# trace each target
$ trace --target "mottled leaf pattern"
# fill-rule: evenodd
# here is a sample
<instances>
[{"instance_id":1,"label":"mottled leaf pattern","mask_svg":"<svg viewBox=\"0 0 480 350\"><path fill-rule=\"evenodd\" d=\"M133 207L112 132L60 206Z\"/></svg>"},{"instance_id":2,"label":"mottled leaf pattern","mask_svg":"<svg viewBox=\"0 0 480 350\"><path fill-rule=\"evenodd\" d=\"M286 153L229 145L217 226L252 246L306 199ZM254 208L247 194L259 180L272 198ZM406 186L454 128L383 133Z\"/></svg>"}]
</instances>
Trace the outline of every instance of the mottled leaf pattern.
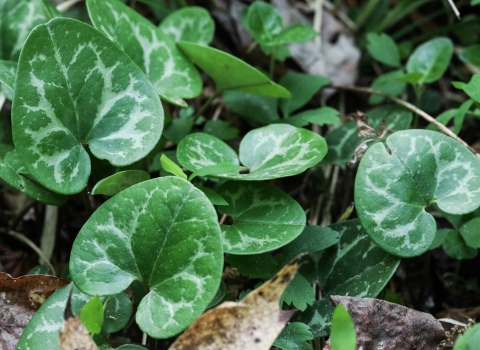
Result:
<instances>
[{"instance_id":1,"label":"mottled leaf pattern","mask_svg":"<svg viewBox=\"0 0 480 350\"><path fill-rule=\"evenodd\" d=\"M101 159L107 159L113 165L121 166L130 164L146 156L159 140L163 125L163 110L156 91L139 68L111 42L89 25L71 19L55 18L46 25L40 25L30 34L20 57L17 76L17 85L12 113L14 141L18 152L28 170L35 179L51 190L65 194L79 193L84 187L90 174L90 159L84 147L88 145L93 155Z\"/></svg>"},{"instance_id":2,"label":"mottled leaf pattern","mask_svg":"<svg viewBox=\"0 0 480 350\"><path fill-rule=\"evenodd\" d=\"M150 287L150 291L140 302L136 316L137 322L142 330L157 338L167 338L179 333L203 312L217 291L220 282L223 260L220 231L215 210L203 193L188 182L178 177L162 177L137 184L121 192L98 208L83 227L73 245L70 263L70 272L75 283L83 292L93 295L112 295L123 291L135 280L140 280Z\"/></svg>"},{"instance_id":3,"label":"mottled leaf pattern","mask_svg":"<svg viewBox=\"0 0 480 350\"><path fill-rule=\"evenodd\" d=\"M96 28L102 32L110 39L119 45L122 50L144 71L161 96L174 103L183 104L182 98L193 98L200 94L202 87L202 82L199 74L193 64L188 61L176 47L173 40L145 18L127 6L116 0L88 0L87 4L91 20Z\"/></svg>"},{"instance_id":4,"label":"mottled leaf pattern","mask_svg":"<svg viewBox=\"0 0 480 350\"><path fill-rule=\"evenodd\" d=\"M358 214L363 226L375 242L390 253L405 257L419 255L428 250L433 241L436 229L435 219L424 210L430 203L437 203L440 209L450 214L464 214L474 210L480 206L480 164L473 154L454 140L437 132L421 130L409 130L395 133L386 140L386 145L379 143L370 147L363 157L359 167L355 184L355 200Z\"/></svg>"},{"instance_id":5,"label":"mottled leaf pattern","mask_svg":"<svg viewBox=\"0 0 480 350\"><path fill-rule=\"evenodd\" d=\"M204 45L208 45L213 38L215 28L215 24L208 11L203 8L195 6L189 6L173 12L163 20L159 27L163 33L171 37L175 41L189 41Z\"/></svg>"}]
</instances>

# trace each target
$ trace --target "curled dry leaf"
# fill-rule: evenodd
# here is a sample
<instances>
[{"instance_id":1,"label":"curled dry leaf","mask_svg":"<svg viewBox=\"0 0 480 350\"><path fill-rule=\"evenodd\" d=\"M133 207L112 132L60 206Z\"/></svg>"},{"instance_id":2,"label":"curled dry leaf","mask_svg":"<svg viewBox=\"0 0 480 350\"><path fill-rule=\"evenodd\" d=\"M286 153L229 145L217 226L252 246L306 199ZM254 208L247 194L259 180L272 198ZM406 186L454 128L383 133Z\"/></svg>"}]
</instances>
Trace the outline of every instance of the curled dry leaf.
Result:
<instances>
[{"instance_id":1,"label":"curled dry leaf","mask_svg":"<svg viewBox=\"0 0 480 350\"><path fill-rule=\"evenodd\" d=\"M35 312L52 293L59 288L64 286L70 282L53 276L41 275L36 275L22 276L18 278L13 278L8 274L0 272L0 348L3 350L15 349L19 339L25 328Z\"/></svg>"},{"instance_id":2,"label":"curled dry leaf","mask_svg":"<svg viewBox=\"0 0 480 350\"><path fill-rule=\"evenodd\" d=\"M60 334L60 350L98 350L98 347L90 336L87 330L81 321L80 317L71 317L63 321L63 328Z\"/></svg>"},{"instance_id":3,"label":"curled dry leaf","mask_svg":"<svg viewBox=\"0 0 480 350\"><path fill-rule=\"evenodd\" d=\"M279 305L279 299L299 268L298 260L296 259L281 270L278 274L259 288L253 291L240 302L225 302L213 309L208 311L199 318L171 345L170 350L213 350L217 349L228 350L246 349L253 350L268 350L290 318L298 310L280 310Z\"/></svg>"},{"instance_id":4,"label":"curled dry leaf","mask_svg":"<svg viewBox=\"0 0 480 350\"><path fill-rule=\"evenodd\" d=\"M384 349L395 350L435 350L442 340L445 339L445 333L441 324L432 315L414 310L400 305L372 298L363 298L340 296L331 296L330 299L334 306L341 304L345 307L354 321L357 338L357 349L368 350ZM329 350L330 346L328 343L324 350Z\"/></svg>"}]
</instances>

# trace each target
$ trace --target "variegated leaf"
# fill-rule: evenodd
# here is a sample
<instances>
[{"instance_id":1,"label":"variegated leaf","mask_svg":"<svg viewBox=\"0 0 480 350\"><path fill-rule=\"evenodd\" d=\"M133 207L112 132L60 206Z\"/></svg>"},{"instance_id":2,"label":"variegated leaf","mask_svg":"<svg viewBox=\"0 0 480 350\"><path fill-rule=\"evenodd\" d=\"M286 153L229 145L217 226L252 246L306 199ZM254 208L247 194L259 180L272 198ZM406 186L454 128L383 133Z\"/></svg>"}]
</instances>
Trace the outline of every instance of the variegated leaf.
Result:
<instances>
[{"instance_id":1,"label":"variegated leaf","mask_svg":"<svg viewBox=\"0 0 480 350\"><path fill-rule=\"evenodd\" d=\"M324 139L317 134L305 129L298 128L284 124L275 124L253 130L246 134L240 145L240 161L247 168L248 172L242 171L231 172L214 175L222 178L244 180L265 180L296 175L317 164L325 156L327 147ZM198 133L189 135L180 142L177 151L178 160L183 166L191 171L196 171L204 167L215 165L225 162L229 162L238 165L239 163L233 150L221 140L211 135Z\"/></svg>"},{"instance_id":2,"label":"variegated leaf","mask_svg":"<svg viewBox=\"0 0 480 350\"><path fill-rule=\"evenodd\" d=\"M15 149L4 156L3 160L0 156L0 179L4 180L5 182L17 190L23 192L34 199L50 205L60 205L65 203L68 197L51 191L41 185L31 178L28 172L22 163L18 154Z\"/></svg>"},{"instance_id":3,"label":"variegated leaf","mask_svg":"<svg viewBox=\"0 0 480 350\"><path fill-rule=\"evenodd\" d=\"M175 41L186 41L195 42L202 45L208 45L213 38L215 28L215 24L208 11L201 7L193 6L189 6L175 11L166 17L161 23L159 27L162 32L170 37Z\"/></svg>"},{"instance_id":4,"label":"variegated leaf","mask_svg":"<svg viewBox=\"0 0 480 350\"><path fill-rule=\"evenodd\" d=\"M306 221L305 213L300 205L289 196L277 188L262 182L251 182L229 181L218 188L218 193L228 202L228 206L220 206L219 211L233 218L233 225L221 225L223 237L224 251L231 254L256 254L280 248L294 239L301 234L305 227Z\"/></svg>"},{"instance_id":5,"label":"variegated leaf","mask_svg":"<svg viewBox=\"0 0 480 350\"><path fill-rule=\"evenodd\" d=\"M141 300L136 316L137 322L142 330L156 338L168 338L180 332L202 313L216 293L220 282L223 265L223 254L220 231L216 212L206 196L187 181L177 177L162 177L137 184L121 192L98 208L81 230L73 245L70 262L70 270L73 280L79 289L90 295L114 295L124 290L135 280L142 281L151 291Z\"/></svg>"},{"instance_id":6,"label":"variegated leaf","mask_svg":"<svg viewBox=\"0 0 480 350\"><path fill-rule=\"evenodd\" d=\"M17 62L11 61L0 60L0 81L2 88L2 90L5 94L8 99L13 100L14 92L13 94L15 82Z\"/></svg>"},{"instance_id":7,"label":"variegated leaf","mask_svg":"<svg viewBox=\"0 0 480 350\"><path fill-rule=\"evenodd\" d=\"M395 133L386 139L386 145L379 143L370 147L363 157L359 167L355 184L355 201L358 215L363 226L374 241L384 249L395 255L406 257L419 255L428 250L435 236L436 226L434 218L425 211L426 207L435 202L442 211L452 214L464 214L474 210L480 206L480 163L470 151L451 138L437 132L422 130L409 130Z\"/></svg>"},{"instance_id":8,"label":"variegated leaf","mask_svg":"<svg viewBox=\"0 0 480 350\"><path fill-rule=\"evenodd\" d=\"M90 173L90 158L84 147L88 146L92 154L101 159L107 159L112 165L121 166L130 164L146 156L159 140L163 126L163 110L155 89L138 67L116 46L91 26L71 19L57 18L44 25L37 26L30 35L20 56L12 114L14 141L18 152L27 169L36 180L51 190L64 194L78 193L85 187Z\"/></svg>"},{"instance_id":9,"label":"variegated leaf","mask_svg":"<svg viewBox=\"0 0 480 350\"><path fill-rule=\"evenodd\" d=\"M47 21L42 5L42 0L2 0L0 3L0 59L17 61L21 50L27 37L31 31L36 25L44 23Z\"/></svg>"},{"instance_id":10,"label":"variegated leaf","mask_svg":"<svg viewBox=\"0 0 480 350\"><path fill-rule=\"evenodd\" d=\"M200 94L202 87L202 82L199 74L195 67L187 60L177 48L173 40L145 18L127 6L116 0L86 0L90 17L95 27L102 32L110 39L118 44L123 51L144 71L161 96L168 101L179 105L186 106L182 98L193 98Z\"/></svg>"}]
</instances>

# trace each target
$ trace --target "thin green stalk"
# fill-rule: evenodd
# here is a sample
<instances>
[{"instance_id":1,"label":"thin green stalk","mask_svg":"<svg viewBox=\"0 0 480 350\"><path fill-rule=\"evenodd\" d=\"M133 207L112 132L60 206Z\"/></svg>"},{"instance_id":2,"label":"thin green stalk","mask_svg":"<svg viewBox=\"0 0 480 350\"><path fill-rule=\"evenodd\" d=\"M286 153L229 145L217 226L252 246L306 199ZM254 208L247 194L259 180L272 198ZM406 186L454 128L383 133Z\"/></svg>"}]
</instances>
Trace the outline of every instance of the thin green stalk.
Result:
<instances>
[{"instance_id":1,"label":"thin green stalk","mask_svg":"<svg viewBox=\"0 0 480 350\"><path fill-rule=\"evenodd\" d=\"M86 212L89 217L93 214L93 209L90 202L89 196L87 190L87 188L83 188L85 189L81 191L81 195Z\"/></svg>"},{"instance_id":2,"label":"thin green stalk","mask_svg":"<svg viewBox=\"0 0 480 350\"><path fill-rule=\"evenodd\" d=\"M276 57L278 49L278 46L276 46L272 48L272 51L270 59L269 72L269 76L272 81L273 79Z\"/></svg>"},{"instance_id":3,"label":"thin green stalk","mask_svg":"<svg viewBox=\"0 0 480 350\"><path fill-rule=\"evenodd\" d=\"M201 107L193 117L194 121L195 121L203 114L213 101L220 93L222 92L218 91L213 94L213 95L209 97L205 103Z\"/></svg>"}]
</instances>

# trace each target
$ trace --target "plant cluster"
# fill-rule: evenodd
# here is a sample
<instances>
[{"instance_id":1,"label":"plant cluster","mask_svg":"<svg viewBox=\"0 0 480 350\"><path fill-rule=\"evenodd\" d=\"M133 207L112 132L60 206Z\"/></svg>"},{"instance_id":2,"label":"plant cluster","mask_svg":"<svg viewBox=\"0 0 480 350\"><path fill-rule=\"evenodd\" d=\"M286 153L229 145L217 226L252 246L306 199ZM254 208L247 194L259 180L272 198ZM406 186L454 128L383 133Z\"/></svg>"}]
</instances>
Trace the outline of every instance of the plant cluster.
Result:
<instances>
[{"instance_id":1,"label":"plant cluster","mask_svg":"<svg viewBox=\"0 0 480 350\"><path fill-rule=\"evenodd\" d=\"M75 240L64 277L73 283L57 290L31 319L18 344L18 349L56 349L61 321L69 299L73 314L79 316L102 350L118 346L110 335L123 329L133 316L140 329L151 338L168 339L181 333L207 309L231 298L222 276L226 265L253 280L266 281L300 253L302 265L280 300L283 309L300 309L273 344L282 349L311 349L307 341L332 334L332 348L354 349L353 326L345 309L329 305L331 294L376 298L393 276L402 258L416 257L440 246L454 259L474 259L480 246L480 164L478 153L458 137L466 121L479 116L480 74L460 78L451 84L467 98L456 108L443 111L436 119L421 110L432 83L441 79L452 64L454 45L449 37L435 37L411 48L399 45L385 31L407 12L421 5L404 0L373 28L364 32L365 57L383 70L367 90L373 109L348 121L331 105L312 109L307 103L323 88L331 85L329 78L290 71L274 81L275 64L289 55L287 44L309 42L318 34L307 24L284 26L276 7L261 1L252 2L241 21L270 60L268 75L229 53L210 47L216 25L207 10L192 6L172 11L158 26L119 0L86 0L90 24L63 16L47 0L5 0L0 3L0 78L2 95L12 102L11 116L0 115L0 178L5 188L20 191L39 202L52 206L68 205L74 195L82 196L89 216ZM337 173L356 157L360 158L354 182L354 199L357 218L350 219L351 208L336 223L324 225L307 224L307 212L294 197L276 186L276 180L305 173L318 182L323 169ZM250 129L244 134L229 121L209 118L209 105L220 96L231 111L246 122ZM471 43L459 51L458 58L478 73L480 45ZM204 87L200 69L214 82L215 88L202 107L194 109L189 101L199 96ZM355 15L359 28L371 15L376 1L367 1L362 11ZM447 219L453 228L437 228L439 215ZM431 124L421 130L421 119L426 117ZM121 345L117 349L134 349L133 345ZM242 299L248 291L245 287L238 299ZM474 339L473 328L465 333ZM453 131L445 126L453 120Z\"/></svg>"}]
</instances>

